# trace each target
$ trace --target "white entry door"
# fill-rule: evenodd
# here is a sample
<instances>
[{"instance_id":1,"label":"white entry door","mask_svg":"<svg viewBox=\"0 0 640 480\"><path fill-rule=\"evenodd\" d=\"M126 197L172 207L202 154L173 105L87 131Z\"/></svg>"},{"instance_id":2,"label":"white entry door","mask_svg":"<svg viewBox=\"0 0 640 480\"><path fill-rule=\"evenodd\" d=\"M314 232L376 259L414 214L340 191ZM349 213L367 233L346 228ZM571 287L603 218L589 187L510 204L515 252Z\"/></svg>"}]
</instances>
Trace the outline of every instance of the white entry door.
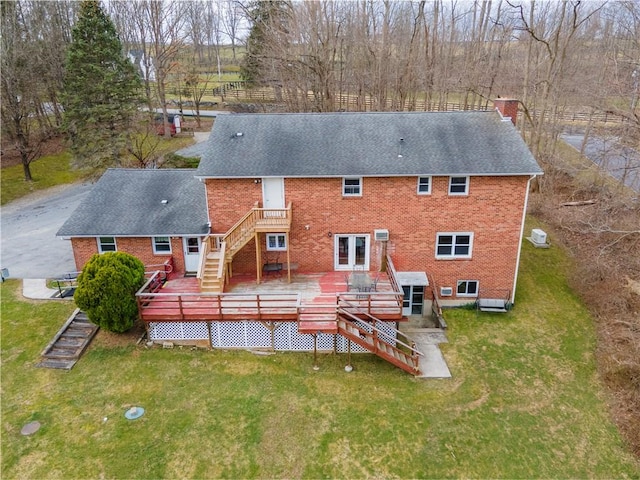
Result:
<instances>
[{"instance_id":1,"label":"white entry door","mask_svg":"<svg viewBox=\"0 0 640 480\"><path fill-rule=\"evenodd\" d=\"M197 272L199 266L201 245L201 237L183 237L184 262L185 264L185 272Z\"/></svg>"},{"instance_id":2,"label":"white entry door","mask_svg":"<svg viewBox=\"0 0 640 480\"><path fill-rule=\"evenodd\" d=\"M276 177L272 178L262 178L263 202L263 208L272 209L280 209L285 208L285 202L284 179L283 177Z\"/></svg>"},{"instance_id":3,"label":"white entry door","mask_svg":"<svg viewBox=\"0 0 640 480\"><path fill-rule=\"evenodd\" d=\"M369 270L369 244L370 236L367 234L335 234L335 270L351 270L356 269Z\"/></svg>"}]
</instances>

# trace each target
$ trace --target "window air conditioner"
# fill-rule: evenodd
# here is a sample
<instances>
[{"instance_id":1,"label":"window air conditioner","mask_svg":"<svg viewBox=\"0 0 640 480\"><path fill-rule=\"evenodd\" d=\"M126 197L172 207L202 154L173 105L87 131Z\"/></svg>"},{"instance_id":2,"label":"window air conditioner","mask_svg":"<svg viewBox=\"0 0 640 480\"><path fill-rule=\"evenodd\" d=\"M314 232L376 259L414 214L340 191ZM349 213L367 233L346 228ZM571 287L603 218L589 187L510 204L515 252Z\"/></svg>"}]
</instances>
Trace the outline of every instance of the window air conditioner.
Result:
<instances>
[{"instance_id":1,"label":"window air conditioner","mask_svg":"<svg viewBox=\"0 0 640 480\"><path fill-rule=\"evenodd\" d=\"M374 230L374 237L375 241L388 241L389 239L389 231L386 229L378 229Z\"/></svg>"},{"instance_id":2,"label":"window air conditioner","mask_svg":"<svg viewBox=\"0 0 640 480\"><path fill-rule=\"evenodd\" d=\"M440 290L440 295L441 297L445 297L452 296L453 292L453 291L452 287L441 287Z\"/></svg>"},{"instance_id":3,"label":"window air conditioner","mask_svg":"<svg viewBox=\"0 0 640 480\"><path fill-rule=\"evenodd\" d=\"M534 243L539 244L546 244L547 240L547 235L543 230L539 229L532 229L531 235L531 239Z\"/></svg>"}]
</instances>

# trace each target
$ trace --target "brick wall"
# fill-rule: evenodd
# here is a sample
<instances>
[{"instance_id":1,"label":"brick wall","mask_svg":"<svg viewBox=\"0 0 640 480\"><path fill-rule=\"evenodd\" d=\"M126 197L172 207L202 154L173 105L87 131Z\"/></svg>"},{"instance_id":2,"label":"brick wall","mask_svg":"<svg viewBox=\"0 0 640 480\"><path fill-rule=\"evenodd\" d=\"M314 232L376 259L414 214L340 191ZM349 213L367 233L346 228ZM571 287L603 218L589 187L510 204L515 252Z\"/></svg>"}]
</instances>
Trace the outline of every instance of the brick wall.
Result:
<instances>
[{"instance_id":1,"label":"brick wall","mask_svg":"<svg viewBox=\"0 0 640 480\"><path fill-rule=\"evenodd\" d=\"M117 250L128 253L138 258L146 265L154 265L163 264L168 258L173 257L174 261L174 271L179 272L184 272L184 261L182 237L171 237L172 254L165 254L161 255L153 253L152 239L148 237L116 237L116 244ZM98 253L98 246L96 238L71 238L76 266L79 272L84 265L94 254Z\"/></svg>"},{"instance_id":2,"label":"brick wall","mask_svg":"<svg viewBox=\"0 0 640 480\"><path fill-rule=\"evenodd\" d=\"M382 243L373 241L374 229L385 228L391 233L388 248L397 269L401 271L426 271L438 285L456 287L457 280L479 280L481 289L512 289L520 237L520 230L528 177L470 177L469 196L448 196L448 177L433 177L431 195L417 195L417 177L363 178L363 195L359 197L342 197L342 178L324 179L285 179L285 202L292 202L293 218L290 235L291 261L303 272L334 271L334 243L336 234L371 234L370 270L378 269L382 251ZM262 188L253 179L207 180L207 193L214 233L223 233L240 219L255 203L262 201ZM472 258L460 260L435 260L436 232L474 232ZM255 245L252 241L234 260L233 272L255 272Z\"/></svg>"}]
</instances>

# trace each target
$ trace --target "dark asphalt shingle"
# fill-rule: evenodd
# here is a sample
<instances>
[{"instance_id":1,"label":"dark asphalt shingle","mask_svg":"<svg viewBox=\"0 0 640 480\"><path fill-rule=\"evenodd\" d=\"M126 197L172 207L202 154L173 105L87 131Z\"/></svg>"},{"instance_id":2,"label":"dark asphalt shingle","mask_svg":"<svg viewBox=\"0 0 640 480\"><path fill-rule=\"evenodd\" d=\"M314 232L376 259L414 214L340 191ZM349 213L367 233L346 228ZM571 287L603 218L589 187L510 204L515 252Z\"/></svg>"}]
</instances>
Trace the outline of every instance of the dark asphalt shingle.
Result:
<instances>
[{"instance_id":1,"label":"dark asphalt shingle","mask_svg":"<svg viewBox=\"0 0 640 480\"><path fill-rule=\"evenodd\" d=\"M511 122L502 120L497 112L369 112L364 113L278 114L236 114L224 116L217 119L196 173L200 177L224 178L281 176L288 177L438 175L518 175L541 174L542 171Z\"/></svg>"},{"instance_id":2,"label":"dark asphalt shingle","mask_svg":"<svg viewBox=\"0 0 640 480\"><path fill-rule=\"evenodd\" d=\"M208 217L204 184L194 177L195 170L191 169L170 170L110 169L97 181L90 193L58 231L57 236L153 236L176 235L200 235L208 233ZM168 200L163 205L162 200Z\"/></svg>"}]
</instances>

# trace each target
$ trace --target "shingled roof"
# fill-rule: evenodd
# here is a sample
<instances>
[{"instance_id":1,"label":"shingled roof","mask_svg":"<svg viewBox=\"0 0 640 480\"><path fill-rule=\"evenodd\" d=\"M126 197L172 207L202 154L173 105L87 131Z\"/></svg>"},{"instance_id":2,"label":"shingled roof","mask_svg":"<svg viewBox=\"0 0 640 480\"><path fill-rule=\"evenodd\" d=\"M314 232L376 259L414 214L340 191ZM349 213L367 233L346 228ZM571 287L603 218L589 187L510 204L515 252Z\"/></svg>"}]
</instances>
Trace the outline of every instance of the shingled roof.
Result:
<instances>
[{"instance_id":1,"label":"shingled roof","mask_svg":"<svg viewBox=\"0 0 640 480\"><path fill-rule=\"evenodd\" d=\"M191 169L172 170L108 169L95 185L89 194L57 232L57 236L154 236L177 235L201 235L209 232L205 187L199 180L194 177L195 170Z\"/></svg>"},{"instance_id":2,"label":"shingled roof","mask_svg":"<svg viewBox=\"0 0 640 480\"><path fill-rule=\"evenodd\" d=\"M505 120L496 112L370 112L366 113L270 114L236 114L217 117L207 147L195 175L205 178L232 178L282 176L287 177L461 175L522 175L541 174L542 171L511 122Z\"/></svg>"}]
</instances>

